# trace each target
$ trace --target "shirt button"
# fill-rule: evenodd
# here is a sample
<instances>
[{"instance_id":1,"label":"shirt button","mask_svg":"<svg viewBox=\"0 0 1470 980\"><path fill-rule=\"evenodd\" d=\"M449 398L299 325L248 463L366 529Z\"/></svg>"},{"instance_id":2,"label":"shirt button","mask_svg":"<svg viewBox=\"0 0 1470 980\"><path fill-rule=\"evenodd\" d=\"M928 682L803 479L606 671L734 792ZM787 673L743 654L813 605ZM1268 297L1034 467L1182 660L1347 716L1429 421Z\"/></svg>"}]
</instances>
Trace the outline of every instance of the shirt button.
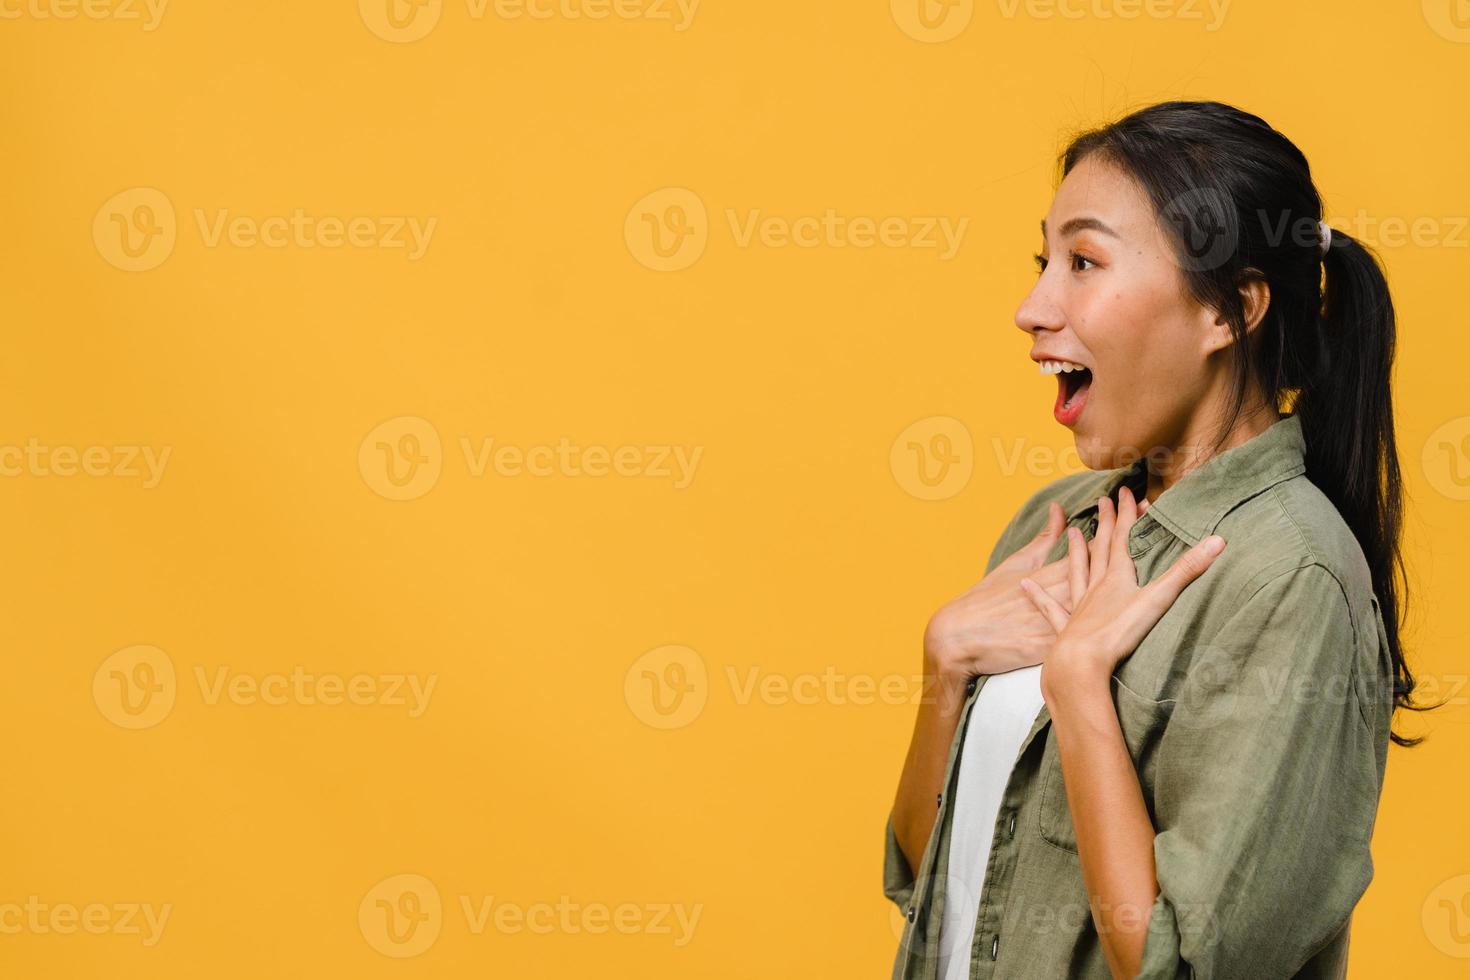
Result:
<instances>
[{"instance_id":1,"label":"shirt button","mask_svg":"<svg viewBox=\"0 0 1470 980\"><path fill-rule=\"evenodd\" d=\"M1092 517L1088 523L1088 534L1090 535L1095 533L1098 525L1098 517Z\"/></svg>"},{"instance_id":2,"label":"shirt button","mask_svg":"<svg viewBox=\"0 0 1470 980\"><path fill-rule=\"evenodd\" d=\"M1008 824L1008 836L1013 838L1016 824L1016 813L1013 811L1010 816Z\"/></svg>"},{"instance_id":3,"label":"shirt button","mask_svg":"<svg viewBox=\"0 0 1470 980\"><path fill-rule=\"evenodd\" d=\"M936 805L938 808L942 808L942 793L936 795Z\"/></svg>"},{"instance_id":4,"label":"shirt button","mask_svg":"<svg viewBox=\"0 0 1470 980\"><path fill-rule=\"evenodd\" d=\"M972 679L967 684L966 691L967 695L973 695L976 689L976 681Z\"/></svg>"},{"instance_id":5,"label":"shirt button","mask_svg":"<svg viewBox=\"0 0 1470 980\"><path fill-rule=\"evenodd\" d=\"M998 953L998 935L993 938L991 949L991 959L996 961Z\"/></svg>"},{"instance_id":6,"label":"shirt button","mask_svg":"<svg viewBox=\"0 0 1470 980\"><path fill-rule=\"evenodd\" d=\"M909 923L913 923L915 919L915 908L911 906L906 909L906 917Z\"/></svg>"}]
</instances>

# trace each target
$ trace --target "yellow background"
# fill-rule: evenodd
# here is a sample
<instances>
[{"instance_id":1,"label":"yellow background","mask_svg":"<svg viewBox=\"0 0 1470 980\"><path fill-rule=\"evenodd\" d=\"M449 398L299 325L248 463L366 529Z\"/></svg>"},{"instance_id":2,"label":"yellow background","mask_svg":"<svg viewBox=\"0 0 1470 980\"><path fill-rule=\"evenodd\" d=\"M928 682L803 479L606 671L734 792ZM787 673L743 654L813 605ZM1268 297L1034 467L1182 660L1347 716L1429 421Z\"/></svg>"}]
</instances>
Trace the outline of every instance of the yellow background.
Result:
<instances>
[{"instance_id":1,"label":"yellow background","mask_svg":"<svg viewBox=\"0 0 1470 980\"><path fill-rule=\"evenodd\" d=\"M1410 492L1411 662L1453 705L1400 729L1432 732L1422 749L1393 749L1374 845L1377 874L1354 918L1352 976L1463 976L1470 912L1465 661L1470 456L1463 290L1470 267L1467 180L1470 14L1461 3L1232 2L1218 23L1205 3L1166 3L1129 20L1116 0L1055 7L961 2L928 34L904 3L704 0L683 31L671 19L475 16L462 0L397 13L437 19L417 41L394 38L383 11L346 0L170 3L155 27L50 0L4 0L0 44L3 89L1 447L148 447L171 455L153 487L112 454L94 476L29 464L0 479L7 676L0 688L7 793L0 815L0 903L171 906L159 942L128 933L0 933L0 973L13 977L886 976L897 938L880 885L880 838L915 709L861 685L908 684L927 614L977 577L1000 528L1026 495L1063 472L1040 452L1018 465L1010 453L1069 446L1011 317L1028 284L1064 135L1163 98L1217 98L1260 113L1304 148L1335 218L1421 221L1420 241L1381 242L1401 318L1397 419ZM292 215L437 220L428 250L210 244L195 217ZM315 676L435 675L428 708L207 698L196 671L259 680L300 669ZM845 219L969 219L957 254L903 244L782 246L736 234L753 212L791 220L832 210ZM691 483L653 475L471 471L462 448L463 444L634 448L646 474L658 446L701 451ZM473 930L461 907L487 899L515 906L700 910L693 937L646 929ZM443 904L407 959L378 952L375 899L401 875L423 876ZM106 692L143 662L174 669L160 721L126 729ZM665 188L692 194L690 263L664 272L635 233L647 220L677 222ZM948 430L962 480L928 494L895 441L916 422L921 446ZM427 425L441 445L418 444L428 490L398 501L374 455ZM145 271L121 269L111 214L174 233L173 250ZM137 187L160 191L176 215L167 229L108 201ZM692 698L674 724L643 696L645 678L681 679Z\"/></svg>"}]
</instances>

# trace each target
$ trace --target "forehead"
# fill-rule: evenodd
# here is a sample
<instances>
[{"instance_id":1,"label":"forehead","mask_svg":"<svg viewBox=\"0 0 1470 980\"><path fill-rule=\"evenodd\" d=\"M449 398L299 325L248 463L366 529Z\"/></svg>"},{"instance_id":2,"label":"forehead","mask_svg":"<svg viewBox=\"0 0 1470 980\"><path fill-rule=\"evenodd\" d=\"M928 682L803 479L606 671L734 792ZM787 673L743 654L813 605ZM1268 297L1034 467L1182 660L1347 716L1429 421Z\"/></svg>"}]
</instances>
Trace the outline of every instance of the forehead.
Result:
<instances>
[{"instance_id":1,"label":"forehead","mask_svg":"<svg viewBox=\"0 0 1470 980\"><path fill-rule=\"evenodd\" d=\"M1096 154L1083 159L1065 178L1056 193L1045 221L1048 235L1054 236L1061 233L1065 224L1076 218L1092 218L1100 220L1125 240L1139 241L1152 236L1155 221L1151 204L1143 188L1119 167Z\"/></svg>"}]
</instances>

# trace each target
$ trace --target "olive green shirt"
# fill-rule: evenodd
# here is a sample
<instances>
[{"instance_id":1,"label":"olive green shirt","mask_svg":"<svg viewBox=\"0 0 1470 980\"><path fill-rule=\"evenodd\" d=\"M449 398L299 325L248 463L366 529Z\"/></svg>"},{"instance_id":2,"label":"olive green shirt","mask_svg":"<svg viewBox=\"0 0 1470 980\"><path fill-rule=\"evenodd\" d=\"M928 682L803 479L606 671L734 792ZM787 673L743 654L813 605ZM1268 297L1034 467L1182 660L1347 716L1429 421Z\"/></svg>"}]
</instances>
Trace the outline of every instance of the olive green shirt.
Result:
<instances>
[{"instance_id":1,"label":"olive green shirt","mask_svg":"<svg viewBox=\"0 0 1470 980\"><path fill-rule=\"evenodd\" d=\"M1203 463L1158 497L1132 527L1128 544L1142 585L1160 575L1189 547L1213 532L1225 537L1228 546L1207 572L1189 586L1110 680L1113 699L1153 826L1158 895L1151 909L1139 978L1339 978L1345 975L1351 913L1373 876L1370 841L1383 781L1392 709L1392 668L1384 627L1362 549L1334 506L1306 477L1300 419L1286 415L1265 432ZM1044 706L1016 757L995 824L972 943L971 978L1111 978L1085 893L1056 741ZM937 818L916 880L888 822L883 892L904 911L905 925L892 976L927 980L936 976L956 784L965 730L983 675L972 681L948 758ZM1030 497L1006 528L989 559L987 571L1036 536L1054 499L1089 539L1096 527L1097 499L1127 483L1138 493L1145 475L1142 461L1125 468L1064 476ZM1065 555L1065 535L1046 560Z\"/></svg>"}]
</instances>

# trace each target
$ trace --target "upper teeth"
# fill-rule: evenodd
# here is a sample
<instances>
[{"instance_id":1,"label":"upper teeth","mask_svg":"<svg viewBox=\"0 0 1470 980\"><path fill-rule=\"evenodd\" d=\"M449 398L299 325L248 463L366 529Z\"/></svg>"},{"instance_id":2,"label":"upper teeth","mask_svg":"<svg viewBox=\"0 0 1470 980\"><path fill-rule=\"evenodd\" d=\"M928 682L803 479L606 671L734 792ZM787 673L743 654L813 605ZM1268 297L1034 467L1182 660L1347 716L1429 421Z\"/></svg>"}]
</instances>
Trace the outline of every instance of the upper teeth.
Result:
<instances>
[{"instance_id":1,"label":"upper teeth","mask_svg":"<svg viewBox=\"0 0 1470 980\"><path fill-rule=\"evenodd\" d=\"M1088 369L1083 365L1063 360L1044 360L1039 363L1042 375L1052 375L1067 372L1086 370Z\"/></svg>"}]
</instances>

